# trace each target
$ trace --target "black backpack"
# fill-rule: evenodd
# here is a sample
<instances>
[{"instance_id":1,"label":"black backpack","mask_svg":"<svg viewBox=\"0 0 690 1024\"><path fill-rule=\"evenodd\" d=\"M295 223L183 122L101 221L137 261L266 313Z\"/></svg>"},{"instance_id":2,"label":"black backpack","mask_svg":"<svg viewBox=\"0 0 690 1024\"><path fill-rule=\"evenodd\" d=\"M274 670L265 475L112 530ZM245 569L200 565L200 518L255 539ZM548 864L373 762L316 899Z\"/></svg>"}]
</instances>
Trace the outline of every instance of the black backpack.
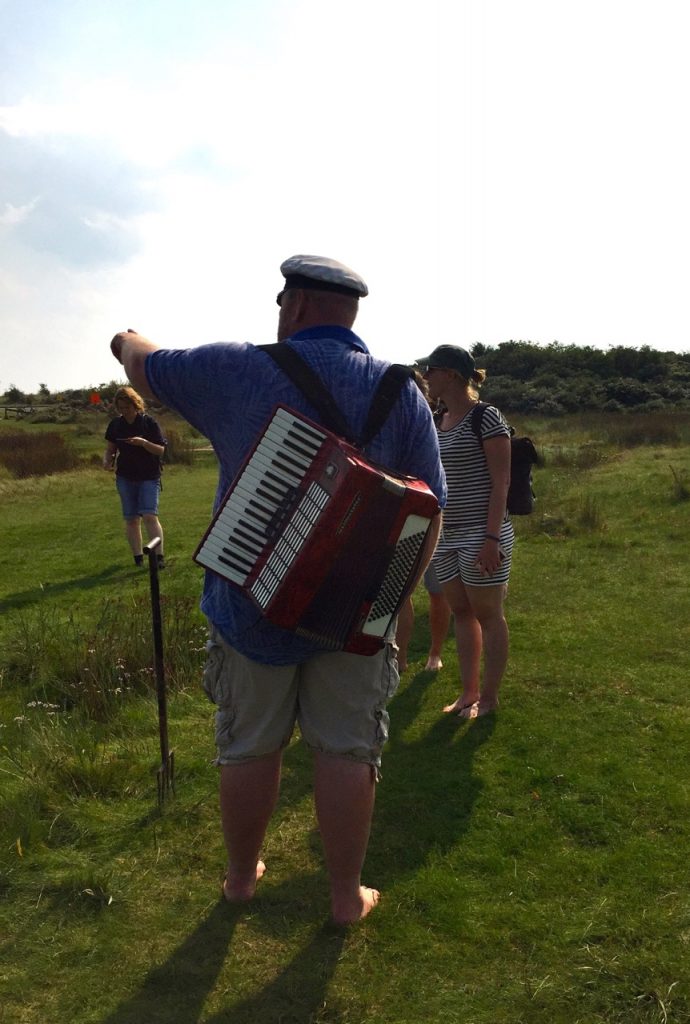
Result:
<instances>
[{"instance_id":1,"label":"black backpack","mask_svg":"<svg viewBox=\"0 0 690 1024\"><path fill-rule=\"evenodd\" d=\"M511 477L507 500L507 512L512 515L527 515L533 511L536 498L532 485L532 466L540 464L540 458L530 437L514 437L514 429L510 426L511 438ZM472 412L471 425L479 443L482 444L481 425L487 403L478 402Z\"/></svg>"}]
</instances>

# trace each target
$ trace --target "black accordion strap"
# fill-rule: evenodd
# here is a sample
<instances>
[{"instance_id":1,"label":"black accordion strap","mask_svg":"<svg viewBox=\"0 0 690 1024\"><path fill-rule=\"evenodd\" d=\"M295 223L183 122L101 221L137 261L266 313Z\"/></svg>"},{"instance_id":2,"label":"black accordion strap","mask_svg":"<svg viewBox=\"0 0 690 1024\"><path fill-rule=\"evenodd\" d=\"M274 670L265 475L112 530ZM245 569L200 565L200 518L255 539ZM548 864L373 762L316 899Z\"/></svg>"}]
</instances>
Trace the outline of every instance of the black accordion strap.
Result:
<instances>
[{"instance_id":1,"label":"black accordion strap","mask_svg":"<svg viewBox=\"0 0 690 1024\"><path fill-rule=\"evenodd\" d=\"M318 411L324 426L345 439L354 443L346 421L326 387L312 368L287 343L274 343L276 344L256 346L273 359Z\"/></svg>"},{"instance_id":2,"label":"black accordion strap","mask_svg":"<svg viewBox=\"0 0 690 1024\"><path fill-rule=\"evenodd\" d=\"M325 427L362 449L377 435L387 419L406 381L413 376L413 370L400 364L391 364L382 377L372 400L361 438L357 440L353 438L345 419L326 387L315 372L294 349L285 343L256 346L268 354L286 374L318 411Z\"/></svg>"},{"instance_id":3,"label":"black accordion strap","mask_svg":"<svg viewBox=\"0 0 690 1024\"><path fill-rule=\"evenodd\" d=\"M401 391L407 381L413 376L413 370L401 364L391 364L386 371L381 379L371 404L360 442L363 449L379 432L385 423L396 402Z\"/></svg>"}]
</instances>

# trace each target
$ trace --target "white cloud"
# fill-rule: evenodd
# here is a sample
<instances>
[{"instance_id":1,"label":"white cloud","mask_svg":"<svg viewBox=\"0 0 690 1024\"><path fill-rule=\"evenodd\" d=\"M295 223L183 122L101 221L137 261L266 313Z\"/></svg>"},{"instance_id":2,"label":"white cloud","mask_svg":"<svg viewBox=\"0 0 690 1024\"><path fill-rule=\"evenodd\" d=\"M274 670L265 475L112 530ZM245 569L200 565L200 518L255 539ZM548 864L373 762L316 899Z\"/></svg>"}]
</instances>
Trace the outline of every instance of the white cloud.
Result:
<instances>
[{"instance_id":1,"label":"white cloud","mask_svg":"<svg viewBox=\"0 0 690 1024\"><path fill-rule=\"evenodd\" d=\"M368 279L372 294L362 305L359 328L374 350L392 358L412 358L438 341L497 343L509 339L690 348L690 325L683 301L689 269L686 239L690 231L689 162L681 129L690 76L683 49L690 12L671 0L659 0L653 11L641 0L555 4L550 0L401 2L353 0L345 8L315 0L247 6L200 0L191 19L182 3L140 5L123 0L116 19L107 3L58 1L45 14L51 38L29 79L15 68L16 92L0 111L4 175L0 200L5 265L14 268L1 282L3 339L51 338L41 378L66 386L113 376L106 340L117 329L133 325L163 343L188 344L224 337L269 340L274 334L278 264L294 251L325 252L355 266Z\"/></svg>"},{"instance_id":2,"label":"white cloud","mask_svg":"<svg viewBox=\"0 0 690 1024\"><path fill-rule=\"evenodd\" d=\"M0 225L13 226L21 223L28 218L39 202L41 198L37 196L24 205L18 206L14 206L11 202L6 202L4 212L0 214Z\"/></svg>"}]
</instances>

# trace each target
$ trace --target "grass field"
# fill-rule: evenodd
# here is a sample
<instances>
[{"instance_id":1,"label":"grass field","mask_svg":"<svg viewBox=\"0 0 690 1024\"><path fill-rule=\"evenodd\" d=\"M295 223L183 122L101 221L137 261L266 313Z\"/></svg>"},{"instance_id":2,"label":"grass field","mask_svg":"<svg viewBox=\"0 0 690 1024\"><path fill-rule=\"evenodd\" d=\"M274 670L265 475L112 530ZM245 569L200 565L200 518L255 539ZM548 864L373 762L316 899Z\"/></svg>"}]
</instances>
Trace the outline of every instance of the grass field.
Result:
<instances>
[{"instance_id":1,"label":"grass field","mask_svg":"<svg viewBox=\"0 0 690 1024\"><path fill-rule=\"evenodd\" d=\"M170 739L177 755L177 793L160 812L156 806L157 728L153 691L147 575L129 564L112 479L94 469L20 481L0 479L4 542L0 551L0 936L0 1023L130 1024L212 1022L379 1024L645 1024L690 1021L690 841L688 676L690 637L688 514L690 447L687 421L641 417L637 429L614 419L522 422L547 455L537 476L538 512L516 523L518 538L508 604L512 649L499 715L467 724L442 716L439 709L457 693L457 665L449 641L439 675L422 672L428 641L424 591L419 591L410 667L391 706L392 731L384 762L364 880L382 888L382 904L363 924L347 931L329 926L327 884L311 808L309 758L298 739L287 749L282 797L266 841L267 872L253 905L238 912L219 899L223 861L212 756L212 709L198 689L205 630L196 606L201 579L189 557L207 521L216 479L212 461L166 470L161 510L171 568L161 577L170 696Z\"/></svg>"}]
</instances>

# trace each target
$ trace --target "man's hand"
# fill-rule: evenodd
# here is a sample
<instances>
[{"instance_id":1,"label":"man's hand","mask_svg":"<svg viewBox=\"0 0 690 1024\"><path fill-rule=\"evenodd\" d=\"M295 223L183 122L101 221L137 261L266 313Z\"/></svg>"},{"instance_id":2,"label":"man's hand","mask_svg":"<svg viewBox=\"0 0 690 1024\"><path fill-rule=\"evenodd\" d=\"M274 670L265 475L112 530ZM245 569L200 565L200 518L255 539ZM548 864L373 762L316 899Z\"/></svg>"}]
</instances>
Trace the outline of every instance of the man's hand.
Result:
<instances>
[{"instance_id":1,"label":"man's hand","mask_svg":"<svg viewBox=\"0 0 690 1024\"><path fill-rule=\"evenodd\" d=\"M148 355L157 349L156 345L135 331L129 329L126 331L117 333L110 342L110 348L113 355L125 368L126 375L137 392L149 398L155 397L149 389L145 369L145 362Z\"/></svg>"},{"instance_id":2,"label":"man's hand","mask_svg":"<svg viewBox=\"0 0 690 1024\"><path fill-rule=\"evenodd\" d=\"M132 340L136 339L145 342L149 341L132 329L127 329L127 331L116 334L111 341L110 346L112 353L119 363L123 363L122 352L123 344L128 340Z\"/></svg>"}]
</instances>

